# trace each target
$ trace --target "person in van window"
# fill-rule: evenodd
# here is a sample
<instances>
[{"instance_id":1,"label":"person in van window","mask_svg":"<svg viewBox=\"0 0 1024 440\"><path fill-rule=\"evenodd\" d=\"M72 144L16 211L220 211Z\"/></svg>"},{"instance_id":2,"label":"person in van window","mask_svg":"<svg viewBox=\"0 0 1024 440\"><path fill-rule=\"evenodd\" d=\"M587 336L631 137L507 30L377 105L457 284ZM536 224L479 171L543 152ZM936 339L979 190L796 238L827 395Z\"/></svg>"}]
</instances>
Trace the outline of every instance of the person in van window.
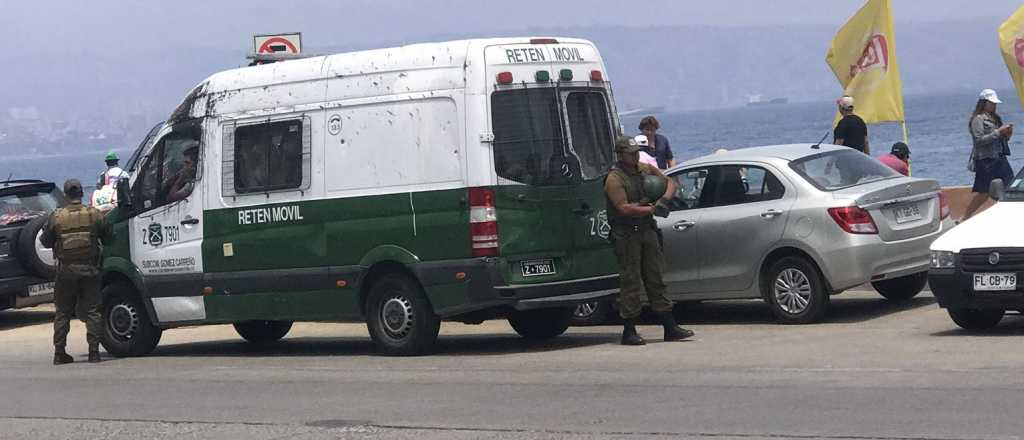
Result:
<instances>
[{"instance_id":1,"label":"person in van window","mask_svg":"<svg viewBox=\"0 0 1024 440\"><path fill-rule=\"evenodd\" d=\"M656 132L660 129L660 122L653 116L646 116L639 122L638 129L647 137L649 144L649 150L653 151L653 155L657 161L659 169L667 169L675 166L676 162L668 138Z\"/></svg>"},{"instance_id":2,"label":"person in van window","mask_svg":"<svg viewBox=\"0 0 1024 440\"><path fill-rule=\"evenodd\" d=\"M682 340L691 337L694 333L677 325L672 312L673 304L666 296L666 285L663 280L664 259L654 215L667 216L668 212L666 194L669 198L677 190L674 181L668 178L656 167L639 163L639 147L633 138L621 136L616 140L614 149L618 160L606 178L605 183L608 222L611 227L609 238L613 241L620 274L619 311L624 323L621 345L644 345L645 341L636 331L635 325L646 299L662 324L666 341ZM660 194L646 194L644 181L649 175L666 180Z\"/></svg>"},{"instance_id":3,"label":"person in van window","mask_svg":"<svg viewBox=\"0 0 1024 440\"><path fill-rule=\"evenodd\" d=\"M989 186L994 179L1002 179L1007 186L1013 179L1013 170L1007 158L1010 154L1008 143L1013 133L1013 124L1005 125L995 109L1002 102L993 89L986 89L981 92L969 122L969 130L974 143L968 167L975 172L975 180L972 190L974 194L967 207L962 221L974 215L988 199Z\"/></svg>"},{"instance_id":4,"label":"person in van window","mask_svg":"<svg viewBox=\"0 0 1024 440\"><path fill-rule=\"evenodd\" d=\"M897 142L893 144L890 153L879 157L878 160L889 167L905 176L909 176L909 165L910 151L908 145L902 142Z\"/></svg>"},{"instance_id":5,"label":"person in van window","mask_svg":"<svg viewBox=\"0 0 1024 440\"><path fill-rule=\"evenodd\" d=\"M194 146L187 149L183 152L183 166L172 178L168 186L166 201L171 202L179 201L184 199L192 192L197 171L198 153L198 147Z\"/></svg>"},{"instance_id":6,"label":"person in van window","mask_svg":"<svg viewBox=\"0 0 1024 440\"><path fill-rule=\"evenodd\" d=\"M854 149L866 154L870 154L870 147L868 137L867 127L864 120L854 113L854 98L850 96L844 96L837 101L838 110L842 117L834 129L834 144L846 146Z\"/></svg>"}]
</instances>

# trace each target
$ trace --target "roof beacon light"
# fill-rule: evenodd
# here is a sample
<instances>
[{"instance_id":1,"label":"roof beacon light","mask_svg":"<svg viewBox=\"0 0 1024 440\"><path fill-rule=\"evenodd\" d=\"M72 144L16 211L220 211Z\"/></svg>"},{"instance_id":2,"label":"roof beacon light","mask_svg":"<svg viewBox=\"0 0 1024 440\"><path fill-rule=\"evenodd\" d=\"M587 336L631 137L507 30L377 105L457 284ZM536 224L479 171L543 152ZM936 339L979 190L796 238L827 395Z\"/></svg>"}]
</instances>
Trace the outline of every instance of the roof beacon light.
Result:
<instances>
[{"instance_id":1,"label":"roof beacon light","mask_svg":"<svg viewBox=\"0 0 1024 440\"><path fill-rule=\"evenodd\" d=\"M535 72L535 80L538 82L549 82L550 80L550 73L546 70L540 70Z\"/></svg>"},{"instance_id":2,"label":"roof beacon light","mask_svg":"<svg viewBox=\"0 0 1024 440\"><path fill-rule=\"evenodd\" d=\"M556 44L558 43L557 39L551 38L535 38L530 40L530 44Z\"/></svg>"},{"instance_id":3,"label":"roof beacon light","mask_svg":"<svg viewBox=\"0 0 1024 440\"><path fill-rule=\"evenodd\" d=\"M513 83L513 76L511 72L501 72L496 75L496 80L498 84L506 85Z\"/></svg>"},{"instance_id":4,"label":"roof beacon light","mask_svg":"<svg viewBox=\"0 0 1024 440\"><path fill-rule=\"evenodd\" d=\"M570 69L562 69L559 73L559 77L560 81L572 81L573 77L573 71Z\"/></svg>"},{"instance_id":5,"label":"roof beacon light","mask_svg":"<svg viewBox=\"0 0 1024 440\"><path fill-rule=\"evenodd\" d=\"M590 73L590 80L594 82L602 82L603 80L603 75L601 71L599 70L592 70Z\"/></svg>"}]
</instances>

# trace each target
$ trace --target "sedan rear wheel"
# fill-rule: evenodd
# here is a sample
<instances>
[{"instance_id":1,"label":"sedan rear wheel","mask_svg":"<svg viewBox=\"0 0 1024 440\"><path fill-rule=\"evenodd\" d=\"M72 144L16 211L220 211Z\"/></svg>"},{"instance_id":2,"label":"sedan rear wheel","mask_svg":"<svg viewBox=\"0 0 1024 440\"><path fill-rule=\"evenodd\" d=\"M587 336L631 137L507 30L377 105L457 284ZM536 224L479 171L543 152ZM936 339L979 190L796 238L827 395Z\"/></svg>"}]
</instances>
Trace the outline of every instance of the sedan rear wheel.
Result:
<instances>
[{"instance_id":1,"label":"sedan rear wheel","mask_svg":"<svg viewBox=\"0 0 1024 440\"><path fill-rule=\"evenodd\" d=\"M795 256L782 258L771 265L767 272L765 280L762 286L762 293L766 299L776 319L782 323L791 324L803 324L817 322L824 316L829 304L829 295L825 292L824 285L816 268L804 258Z\"/></svg>"},{"instance_id":2,"label":"sedan rear wheel","mask_svg":"<svg viewBox=\"0 0 1024 440\"><path fill-rule=\"evenodd\" d=\"M894 301L905 301L912 298L922 291L927 283L927 272L922 272L892 279L873 282L872 285L877 292L887 299Z\"/></svg>"}]
</instances>

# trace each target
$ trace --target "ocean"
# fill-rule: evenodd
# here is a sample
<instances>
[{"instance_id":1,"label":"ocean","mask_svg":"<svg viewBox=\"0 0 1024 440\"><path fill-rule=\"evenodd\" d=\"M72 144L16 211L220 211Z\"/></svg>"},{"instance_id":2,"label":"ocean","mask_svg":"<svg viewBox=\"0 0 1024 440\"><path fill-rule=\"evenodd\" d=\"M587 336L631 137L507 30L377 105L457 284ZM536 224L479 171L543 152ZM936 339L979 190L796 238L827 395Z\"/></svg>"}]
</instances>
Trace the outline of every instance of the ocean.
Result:
<instances>
[{"instance_id":1,"label":"ocean","mask_svg":"<svg viewBox=\"0 0 1024 440\"><path fill-rule=\"evenodd\" d=\"M835 107L832 101L821 101L654 114L662 125L660 132L669 138L677 160L684 160L712 153L719 148L735 149L761 145L817 142L827 133L826 142L832 142L831 125ZM974 176L965 167L972 143L967 129L968 118L977 100L976 93L948 93L925 96L906 96L905 103L914 176L937 179L942 185L971 185ZM60 183L69 178L78 178L86 185L93 184L99 173L104 169L103 158L105 151L41 157L8 157L0 162L0 178L37 178ZM887 153L891 145L903 137L898 123L869 125L869 140L875 156ZM1013 89L997 91L1004 102L998 107L1005 123L1024 124L1024 113ZM1011 139L1011 162L1016 171L1024 165L1023 133ZM642 114L623 116L622 123L628 134L638 134L637 124ZM112 146L125 160L135 145Z\"/></svg>"},{"instance_id":2,"label":"ocean","mask_svg":"<svg viewBox=\"0 0 1024 440\"><path fill-rule=\"evenodd\" d=\"M660 133L668 137L677 161L689 159L712 153L719 148L734 149L763 145L817 142L827 135L825 142L832 142L832 119L835 113L834 101L765 105L726 109L655 114L661 125ZM913 177L936 178L943 186L972 185L974 175L966 169L972 143L968 128L968 121L977 101L977 93L950 93L925 96L904 96ZM902 140L902 131L898 123L869 124L869 139L873 157L888 153L893 143ZM997 110L1005 123L1024 124L1024 112L1014 89L999 89L998 93L1002 101ZM1015 134L1010 143L1012 153L1010 160L1016 172L1024 165L1024 136ZM637 125L642 115L631 115L621 119L627 133L638 134Z\"/></svg>"}]
</instances>

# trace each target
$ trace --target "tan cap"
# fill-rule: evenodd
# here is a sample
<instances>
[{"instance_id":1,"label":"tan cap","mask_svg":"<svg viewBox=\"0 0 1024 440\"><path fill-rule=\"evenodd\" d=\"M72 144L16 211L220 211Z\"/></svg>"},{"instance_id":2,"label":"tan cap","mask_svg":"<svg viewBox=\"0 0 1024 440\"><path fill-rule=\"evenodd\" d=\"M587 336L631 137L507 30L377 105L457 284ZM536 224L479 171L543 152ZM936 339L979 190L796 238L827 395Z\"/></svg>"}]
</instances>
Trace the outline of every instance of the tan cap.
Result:
<instances>
[{"instance_id":1,"label":"tan cap","mask_svg":"<svg viewBox=\"0 0 1024 440\"><path fill-rule=\"evenodd\" d=\"M74 198L76 194L78 198L83 195L83 191L82 186L79 180L75 179L69 179L64 182L63 191L66 195Z\"/></svg>"},{"instance_id":2,"label":"tan cap","mask_svg":"<svg viewBox=\"0 0 1024 440\"><path fill-rule=\"evenodd\" d=\"M627 136L619 136L615 143L615 147L614 151L617 153L632 153L637 152L641 150L641 148L634 139Z\"/></svg>"}]
</instances>

